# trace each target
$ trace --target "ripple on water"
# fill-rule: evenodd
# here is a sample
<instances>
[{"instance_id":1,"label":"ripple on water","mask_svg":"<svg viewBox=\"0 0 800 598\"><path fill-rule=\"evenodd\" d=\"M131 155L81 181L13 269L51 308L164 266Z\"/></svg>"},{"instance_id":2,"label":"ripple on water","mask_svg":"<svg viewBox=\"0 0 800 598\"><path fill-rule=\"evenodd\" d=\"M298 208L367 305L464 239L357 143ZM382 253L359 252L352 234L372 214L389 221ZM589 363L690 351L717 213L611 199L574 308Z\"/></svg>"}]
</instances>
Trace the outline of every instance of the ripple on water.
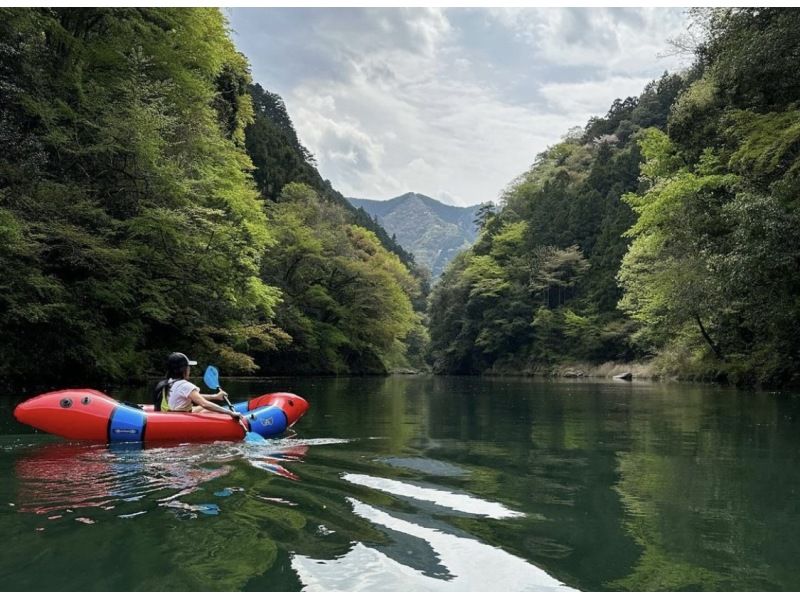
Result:
<instances>
[{"instance_id":1,"label":"ripple on water","mask_svg":"<svg viewBox=\"0 0 800 598\"><path fill-rule=\"evenodd\" d=\"M474 538L460 537L404 520L350 497L354 514L375 524L424 541L436 556L438 569L446 571L445 575L433 575L405 562L400 562L386 554L386 550L356 542L344 556L326 560L313 559L302 555L293 555L291 563L306 591L384 591L388 588L402 588L406 591L567 591L571 589L535 566L498 548L484 544Z\"/></svg>"},{"instance_id":2,"label":"ripple on water","mask_svg":"<svg viewBox=\"0 0 800 598\"><path fill-rule=\"evenodd\" d=\"M391 466L399 468L409 469L429 475L445 477L462 477L468 475L468 471L463 468L447 462L429 458L417 457L388 457L380 460Z\"/></svg>"},{"instance_id":3,"label":"ripple on water","mask_svg":"<svg viewBox=\"0 0 800 598\"><path fill-rule=\"evenodd\" d=\"M413 591L504 591L562 590L570 589L539 568L473 536L442 519L442 515L499 520L526 516L502 504L439 485L354 472L348 474L317 462L309 471L309 482L280 488L296 489L284 493L262 493L266 486L247 489L231 485L191 497L205 484L235 471L237 461L296 482L300 477L291 469L305 461L312 447L349 443L348 439L324 438L307 440L285 439L257 445L234 443L189 444L166 447L114 447L59 443L25 449L17 461L18 510L45 516L37 533L65 521L97 528L112 517L118 521L143 518L156 509L170 509L179 520L200 520L226 514L223 503L211 502L242 493L248 498L284 510L261 513L269 527L261 530L267 537L278 533L276 517L285 518L289 509L297 513L291 521L309 521L309 498L316 495L315 484L320 484L322 511L330 500L340 501L351 522L363 519L388 541L375 543L362 538L344 544L336 557L326 560L303 555L300 551L288 550L292 569L305 590L347 591L398 589ZM373 505L334 490L324 482L327 475L334 475L347 484L373 490L407 502L413 509L413 515ZM446 462L420 457L389 457L372 460L390 466L433 476L462 478L469 472ZM338 517L344 511L334 508L336 515L320 517L304 531L317 541L338 545L348 534Z\"/></svg>"},{"instance_id":4,"label":"ripple on water","mask_svg":"<svg viewBox=\"0 0 800 598\"><path fill-rule=\"evenodd\" d=\"M70 442L40 443L15 443L13 449L21 455L14 463L17 494L13 504L18 512L46 515L117 509L115 517L126 518L138 517L158 507L165 507L186 514L217 515L220 511L218 505L192 504L177 499L194 493L202 485L229 474L233 469L232 461L242 460L271 474L294 480L299 478L289 470L292 463L302 462L310 446L316 446L347 443L347 439L322 438L310 440L275 439L262 444L219 442L204 444L185 443L166 446L142 446L138 444L98 445ZM244 488L226 488L215 495L225 498Z\"/></svg>"}]
</instances>

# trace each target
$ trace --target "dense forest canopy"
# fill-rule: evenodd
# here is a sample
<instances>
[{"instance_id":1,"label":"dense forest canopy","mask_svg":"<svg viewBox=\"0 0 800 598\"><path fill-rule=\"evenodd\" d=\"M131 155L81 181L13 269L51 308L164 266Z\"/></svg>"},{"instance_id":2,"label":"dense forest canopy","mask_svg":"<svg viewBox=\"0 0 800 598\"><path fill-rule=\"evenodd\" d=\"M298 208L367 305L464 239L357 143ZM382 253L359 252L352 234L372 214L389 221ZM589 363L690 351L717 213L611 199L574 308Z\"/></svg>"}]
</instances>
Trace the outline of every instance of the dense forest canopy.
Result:
<instances>
[{"instance_id":1,"label":"dense forest canopy","mask_svg":"<svg viewBox=\"0 0 800 598\"><path fill-rule=\"evenodd\" d=\"M405 363L406 335L419 327L420 317L410 305L412 297L419 303L419 280L408 271L414 262L367 216L352 209L316 172L311 155L299 142L280 98L251 83L247 61L232 44L224 17L217 9L0 9L0 145L0 229L0 379L10 385L128 380L161 370L166 353L179 349L201 360L213 360L228 372L253 372L272 353L291 347L296 359L320 371L384 371L395 362ZM294 275L284 279L277 272L296 248L287 245L303 234L322 244L309 261L325 256L327 270L294 266ZM343 224L340 238L326 240L331 224L306 215L312 205ZM370 308L384 308L380 319L370 319L367 306L353 306L347 293L374 301ZM296 297L295 286L305 284L313 299ZM296 181L312 185L283 192L287 184Z\"/></svg>"},{"instance_id":2,"label":"dense forest canopy","mask_svg":"<svg viewBox=\"0 0 800 598\"><path fill-rule=\"evenodd\" d=\"M411 301L420 296L420 282L408 270L397 256L383 248L374 233L348 221L346 212L337 205L321 200L315 191L305 184L292 183L284 187L278 202L267 207L271 223L278 236L276 248L268 251L262 267L263 280L283 290L283 300L277 309L276 321L294 340L281 354L273 354L262 365L265 372L368 373L385 372L387 365L410 365L405 358L407 348L402 341L410 337L424 340L425 334L420 315L415 312ZM421 345L412 357L421 360Z\"/></svg>"},{"instance_id":3,"label":"dense forest canopy","mask_svg":"<svg viewBox=\"0 0 800 598\"><path fill-rule=\"evenodd\" d=\"M800 304L800 241L798 230L800 178L800 84L795 66L800 53L800 13L791 9L694 9L691 16L703 32L692 67L686 73L666 75L648 85L640 97L615 101L605 118L592 118L582 131L573 131L543 154L504 193L502 210L486 220L476 245L453 263L431 295L431 356L436 371L459 373L534 371L555 363L650 359L659 373L746 383L778 384L795 381L800 363L800 338L796 333Z\"/></svg>"}]
</instances>

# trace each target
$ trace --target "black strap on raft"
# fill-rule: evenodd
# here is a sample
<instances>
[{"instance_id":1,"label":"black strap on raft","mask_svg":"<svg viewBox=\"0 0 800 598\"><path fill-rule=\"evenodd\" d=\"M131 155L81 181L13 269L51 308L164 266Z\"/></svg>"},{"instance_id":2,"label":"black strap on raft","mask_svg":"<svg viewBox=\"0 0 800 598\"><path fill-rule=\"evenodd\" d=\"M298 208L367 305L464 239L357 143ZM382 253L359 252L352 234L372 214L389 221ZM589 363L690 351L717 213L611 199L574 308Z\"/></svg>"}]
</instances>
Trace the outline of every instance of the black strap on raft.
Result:
<instances>
[{"instance_id":1,"label":"black strap on raft","mask_svg":"<svg viewBox=\"0 0 800 598\"><path fill-rule=\"evenodd\" d=\"M153 395L154 411L161 411L162 401L168 400L168 396L173 382L168 379L164 379L157 383L154 390Z\"/></svg>"}]
</instances>

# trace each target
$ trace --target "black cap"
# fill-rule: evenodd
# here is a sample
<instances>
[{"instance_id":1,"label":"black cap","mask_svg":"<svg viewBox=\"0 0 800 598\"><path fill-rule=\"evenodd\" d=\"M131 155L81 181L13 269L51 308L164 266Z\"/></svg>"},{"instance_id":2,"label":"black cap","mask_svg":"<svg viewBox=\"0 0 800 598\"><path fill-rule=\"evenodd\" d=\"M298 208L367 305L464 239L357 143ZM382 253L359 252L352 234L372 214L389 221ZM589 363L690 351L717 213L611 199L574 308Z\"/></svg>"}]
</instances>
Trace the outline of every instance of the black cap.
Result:
<instances>
[{"instance_id":1,"label":"black cap","mask_svg":"<svg viewBox=\"0 0 800 598\"><path fill-rule=\"evenodd\" d=\"M177 371L182 369L188 366L192 366L197 365L196 361L189 360L189 358L184 354L179 352L175 352L170 354L168 358L168 369L171 371Z\"/></svg>"}]
</instances>

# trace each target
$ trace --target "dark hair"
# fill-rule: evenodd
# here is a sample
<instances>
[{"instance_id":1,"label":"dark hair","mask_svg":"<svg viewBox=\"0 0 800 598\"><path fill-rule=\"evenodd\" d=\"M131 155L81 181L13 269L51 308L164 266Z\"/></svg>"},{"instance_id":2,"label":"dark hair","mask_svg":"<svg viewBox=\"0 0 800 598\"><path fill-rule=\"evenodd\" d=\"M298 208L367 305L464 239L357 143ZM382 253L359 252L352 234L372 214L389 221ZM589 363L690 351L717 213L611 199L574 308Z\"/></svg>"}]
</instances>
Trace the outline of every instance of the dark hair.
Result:
<instances>
[{"instance_id":1,"label":"dark hair","mask_svg":"<svg viewBox=\"0 0 800 598\"><path fill-rule=\"evenodd\" d=\"M171 366L170 367L165 377L174 379L183 378L185 370L190 366L184 366Z\"/></svg>"},{"instance_id":2,"label":"dark hair","mask_svg":"<svg viewBox=\"0 0 800 598\"><path fill-rule=\"evenodd\" d=\"M167 373L167 377L172 378L183 378L185 370L193 363L183 353L175 352L168 357L167 364L168 369Z\"/></svg>"}]
</instances>

